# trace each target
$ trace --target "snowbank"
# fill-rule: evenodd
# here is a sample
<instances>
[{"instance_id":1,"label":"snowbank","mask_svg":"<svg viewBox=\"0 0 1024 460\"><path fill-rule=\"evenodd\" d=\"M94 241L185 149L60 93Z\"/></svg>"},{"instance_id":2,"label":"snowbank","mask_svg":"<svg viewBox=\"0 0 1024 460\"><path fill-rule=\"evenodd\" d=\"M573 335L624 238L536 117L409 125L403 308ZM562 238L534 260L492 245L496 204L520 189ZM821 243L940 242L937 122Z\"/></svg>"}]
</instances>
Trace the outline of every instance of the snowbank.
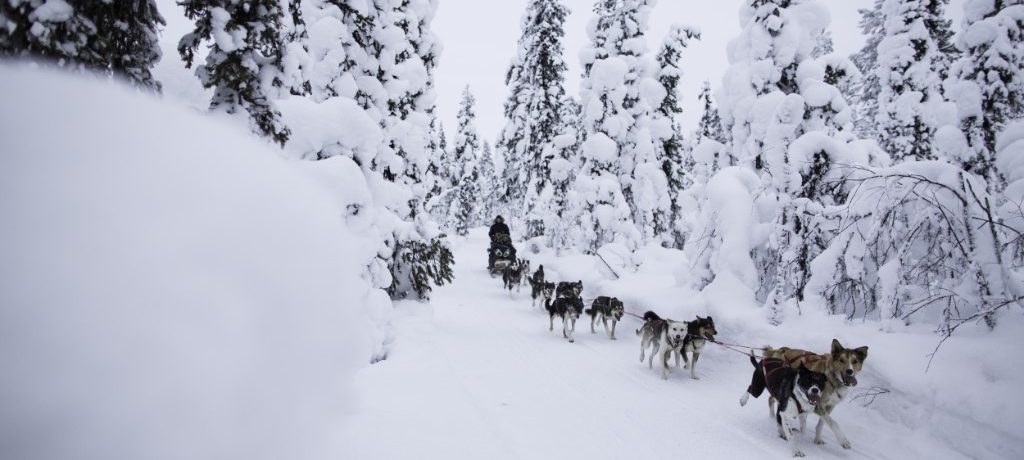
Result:
<instances>
[{"instance_id":1,"label":"snowbank","mask_svg":"<svg viewBox=\"0 0 1024 460\"><path fill-rule=\"evenodd\" d=\"M362 278L364 256L352 257L373 246L354 232L333 199L302 170L258 140L215 119L179 109L107 83L11 67L0 67L0 207L5 222L0 232L0 366L0 458L41 459L221 459L337 458L333 433L346 404L345 396L353 374L371 355L363 306L375 293Z\"/></svg>"}]
</instances>

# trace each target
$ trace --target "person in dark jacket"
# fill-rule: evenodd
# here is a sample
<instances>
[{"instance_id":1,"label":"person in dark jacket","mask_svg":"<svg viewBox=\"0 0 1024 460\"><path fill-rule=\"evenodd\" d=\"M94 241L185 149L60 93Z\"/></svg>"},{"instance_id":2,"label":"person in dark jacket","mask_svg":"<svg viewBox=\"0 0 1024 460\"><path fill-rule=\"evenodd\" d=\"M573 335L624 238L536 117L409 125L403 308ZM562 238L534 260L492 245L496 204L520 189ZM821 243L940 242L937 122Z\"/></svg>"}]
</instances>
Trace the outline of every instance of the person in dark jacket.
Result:
<instances>
[{"instance_id":1,"label":"person in dark jacket","mask_svg":"<svg viewBox=\"0 0 1024 460\"><path fill-rule=\"evenodd\" d=\"M509 227L504 222L502 216L498 215L495 219L489 231L489 236L491 240L491 244L488 250L488 269L492 269L497 258L494 250L501 248L504 252L508 252L511 259L514 260L515 254L515 250L511 243Z\"/></svg>"},{"instance_id":2,"label":"person in dark jacket","mask_svg":"<svg viewBox=\"0 0 1024 460\"><path fill-rule=\"evenodd\" d=\"M498 234L510 235L509 227L505 224L502 216L498 215L495 219L493 224L490 228L489 232L489 236L492 240Z\"/></svg>"}]
</instances>

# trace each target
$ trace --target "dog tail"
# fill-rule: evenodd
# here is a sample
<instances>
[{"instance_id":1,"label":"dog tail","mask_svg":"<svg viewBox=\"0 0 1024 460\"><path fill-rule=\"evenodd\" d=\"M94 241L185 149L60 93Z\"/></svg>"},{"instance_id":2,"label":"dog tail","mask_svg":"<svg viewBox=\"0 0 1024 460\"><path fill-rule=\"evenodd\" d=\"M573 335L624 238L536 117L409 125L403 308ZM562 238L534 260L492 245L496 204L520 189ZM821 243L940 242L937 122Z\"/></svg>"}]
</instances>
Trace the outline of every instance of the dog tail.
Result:
<instances>
[{"instance_id":1,"label":"dog tail","mask_svg":"<svg viewBox=\"0 0 1024 460\"><path fill-rule=\"evenodd\" d=\"M751 363L755 368L758 367L758 362L756 358L752 355L750 355L749 358Z\"/></svg>"},{"instance_id":2,"label":"dog tail","mask_svg":"<svg viewBox=\"0 0 1024 460\"><path fill-rule=\"evenodd\" d=\"M648 321L656 321L661 320L660 316L655 313L656 312L650 311L648 311L644 313L643 318L645 322Z\"/></svg>"}]
</instances>

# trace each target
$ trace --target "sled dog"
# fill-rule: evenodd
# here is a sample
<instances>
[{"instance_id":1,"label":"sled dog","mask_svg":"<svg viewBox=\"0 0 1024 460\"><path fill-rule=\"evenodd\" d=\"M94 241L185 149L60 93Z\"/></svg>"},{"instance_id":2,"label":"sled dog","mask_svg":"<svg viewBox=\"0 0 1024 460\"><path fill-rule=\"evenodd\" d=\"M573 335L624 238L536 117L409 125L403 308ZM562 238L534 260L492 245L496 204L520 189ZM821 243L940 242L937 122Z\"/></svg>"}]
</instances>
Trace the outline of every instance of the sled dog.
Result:
<instances>
[{"instance_id":1,"label":"sled dog","mask_svg":"<svg viewBox=\"0 0 1024 460\"><path fill-rule=\"evenodd\" d=\"M698 315L696 320L687 322L686 321L687 333L683 340L682 350L681 351L684 367L690 369L691 379L699 379L696 373L696 364L707 340L714 341L714 337L717 333L712 317L710 316L703 318ZM688 354L692 355L692 363L687 356Z\"/></svg>"},{"instance_id":2,"label":"sled dog","mask_svg":"<svg viewBox=\"0 0 1024 460\"><path fill-rule=\"evenodd\" d=\"M827 378L820 404L816 405L814 411L819 417L815 432L815 443L824 444L822 437L824 426L827 424L844 450L852 448L850 442L831 415L836 406L845 399L851 388L857 385L857 374L861 371L868 354L868 346L863 346L851 349L845 347L837 340L833 338L830 354L816 354L803 350L785 347L774 349L767 347L764 356L783 360L789 367L798 367L802 365L813 371L823 373ZM771 411L774 400L770 397L769 406Z\"/></svg>"},{"instance_id":3,"label":"sled dog","mask_svg":"<svg viewBox=\"0 0 1024 460\"><path fill-rule=\"evenodd\" d=\"M593 301L591 308L584 310L591 318L591 329L592 333L596 333L595 326L596 321L600 320L604 327L606 333L611 340L616 340L615 333L617 322L621 321L624 314L624 305L620 300L614 297L600 296ZM609 319L611 322L611 328L609 332L608 325Z\"/></svg>"},{"instance_id":4,"label":"sled dog","mask_svg":"<svg viewBox=\"0 0 1024 460\"><path fill-rule=\"evenodd\" d=\"M790 423L793 418L799 418L801 434L806 426L806 414L820 405L827 380L825 374L813 371L801 364L796 368L790 367L780 358L764 358L759 362L751 355L750 361L754 367L754 371L751 383L740 399L740 405L744 407L751 395L758 398L767 387L771 397L778 400L778 408L774 415L780 436L789 442L794 456L803 458L804 454L799 448Z\"/></svg>"},{"instance_id":5,"label":"sled dog","mask_svg":"<svg viewBox=\"0 0 1024 460\"><path fill-rule=\"evenodd\" d=\"M574 333L576 321L582 313L584 308L583 301L578 297L562 297L552 300L545 300L545 306L549 314L550 323L549 326L549 331L553 330L553 324L555 316L561 317L563 325L563 335L570 343L574 343Z\"/></svg>"},{"instance_id":6,"label":"sled dog","mask_svg":"<svg viewBox=\"0 0 1024 460\"><path fill-rule=\"evenodd\" d=\"M653 368L653 360L656 354L661 353L662 373L662 378L667 379L670 371L669 360L673 354L678 368L680 357L680 350L686 333L686 324L681 321L674 321L670 319L662 319L652 311L648 311L643 315L644 325L635 332L641 336L641 347L640 362L644 362L646 348L651 348L648 364L649 368Z\"/></svg>"},{"instance_id":7,"label":"sled dog","mask_svg":"<svg viewBox=\"0 0 1024 460\"><path fill-rule=\"evenodd\" d=\"M531 265L529 260L520 258L519 263L522 273L519 283L524 286L529 286L530 278L530 273Z\"/></svg>"},{"instance_id":8,"label":"sled dog","mask_svg":"<svg viewBox=\"0 0 1024 460\"><path fill-rule=\"evenodd\" d=\"M514 261L503 269L502 276L504 287L510 291L514 288L518 292L520 288L522 278L524 278L525 272L524 268L519 261Z\"/></svg>"},{"instance_id":9,"label":"sled dog","mask_svg":"<svg viewBox=\"0 0 1024 460\"><path fill-rule=\"evenodd\" d=\"M556 286L554 282L539 282L531 281L531 287L532 305L536 305L545 306L548 300L553 299Z\"/></svg>"},{"instance_id":10,"label":"sled dog","mask_svg":"<svg viewBox=\"0 0 1024 460\"><path fill-rule=\"evenodd\" d=\"M582 281L572 282L567 282L563 281L558 283L556 289L556 298L570 297L574 297L578 298L582 296L583 286Z\"/></svg>"}]
</instances>

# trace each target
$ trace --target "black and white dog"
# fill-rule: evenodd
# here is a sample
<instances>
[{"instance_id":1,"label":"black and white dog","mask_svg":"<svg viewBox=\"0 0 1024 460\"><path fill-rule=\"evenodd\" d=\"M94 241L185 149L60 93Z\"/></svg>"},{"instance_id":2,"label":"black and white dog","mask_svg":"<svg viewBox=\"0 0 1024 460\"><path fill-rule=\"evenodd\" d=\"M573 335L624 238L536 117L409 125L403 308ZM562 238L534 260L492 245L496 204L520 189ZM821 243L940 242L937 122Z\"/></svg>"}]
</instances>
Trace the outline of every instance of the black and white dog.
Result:
<instances>
[{"instance_id":1,"label":"black and white dog","mask_svg":"<svg viewBox=\"0 0 1024 460\"><path fill-rule=\"evenodd\" d=\"M530 282L530 274L531 264L529 260L520 258L519 260L519 264L522 271L522 275L520 278L520 284L524 286L528 286Z\"/></svg>"},{"instance_id":2,"label":"black and white dog","mask_svg":"<svg viewBox=\"0 0 1024 460\"><path fill-rule=\"evenodd\" d=\"M620 300L614 297L600 296L593 301L591 308L584 311L591 317L591 329L592 333L596 333L595 324L598 319L603 323L604 328L610 339L615 340L615 335L616 325L622 318L624 314L624 305ZM609 319L611 322L611 328L609 332L608 323Z\"/></svg>"},{"instance_id":3,"label":"black and white dog","mask_svg":"<svg viewBox=\"0 0 1024 460\"><path fill-rule=\"evenodd\" d=\"M714 337L717 333L712 317L703 318L698 315L695 321L686 322L687 328L687 334L684 338L681 353L684 364L684 368L689 368L692 379L699 379L695 370L698 359L705 345L706 341L715 341ZM692 355L692 363L687 356L688 354Z\"/></svg>"},{"instance_id":4,"label":"black and white dog","mask_svg":"<svg viewBox=\"0 0 1024 460\"><path fill-rule=\"evenodd\" d=\"M515 288L518 293L523 278L525 278L526 271L523 266L521 260L515 260L503 270L502 276L504 287L510 291Z\"/></svg>"},{"instance_id":5,"label":"black and white dog","mask_svg":"<svg viewBox=\"0 0 1024 460\"><path fill-rule=\"evenodd\" d=\"M563 335L570 343L574 343L574 331L576 322L582 313L584 308L582 299L578 297L562 297L554 299L554 301L546 300L545 306L549 314L550 321L549 330L553 330L553 323L555 316L559 316L562 320L563 324Z\"/></svg>"},{"instance_id":6,"label":"black and white dog","mask_svg":"<svg viewBox=\"0 0 1024 460\"><path fill-rule=\"evenodd\" d=\"M554 298L554 294L556 287L555 283L551 282L542 282L538 283L531 280L531 286L532 290L531 295L533 299L533 304L535 305L539 303L540 306L545 306L549 300Z\"/></svg>"},{"instance_id":7,"label":"black and white dog","mask_svg":"<svg viewBox=\"0 0 1024 460\"><path fill-rule=\"evenodd\" d=\"M767 387L771 396L778 400L778 408L774 414L781 437L790 443L794 456L803 458L804 454L798 447L789 421L796 416L800 423L800 432L804 431L806 424L806 414L813 411L819 403L827 381L826 374L813 371L802 365L795 369L786 365L785 360L774 358L764 358L759 362L752 355L749 360L755 368L751 383L740 399L740 406L746 405L750 395L758 398Z\"/></svg>"},{"instance_id":8,"label":"black and white dog","mask_svg":"<svg viewBox=\"0 0 1024 460\"><path fill-rule=\"evenodd\" d=\"M558 283L556 289L556 298L572 297L573 298L580 298L583 290L583 285L582 281L572 282L567 282L563 281Z\"/></svg>"},{"instance_id":9,"label":"black and white dog","mask_svg":"<svg viewBox=\"0 0 1024 460\"><path fill-rule=\"evenodd\" d=\"M670 371L669 362L671 355L675 355L676 367L679 367L680 355L680 350L687 332L685 322L661 318L652 311L648 311L643 315L644 325L635 332L642 336L640 360L641 364L645 359L645 353L648 347L652 349L648 361L649 368L653 368L653 359L661 350L661 360L663 368L662 375L663 379L667 379Z\"/></svg>"}]
</instances>

